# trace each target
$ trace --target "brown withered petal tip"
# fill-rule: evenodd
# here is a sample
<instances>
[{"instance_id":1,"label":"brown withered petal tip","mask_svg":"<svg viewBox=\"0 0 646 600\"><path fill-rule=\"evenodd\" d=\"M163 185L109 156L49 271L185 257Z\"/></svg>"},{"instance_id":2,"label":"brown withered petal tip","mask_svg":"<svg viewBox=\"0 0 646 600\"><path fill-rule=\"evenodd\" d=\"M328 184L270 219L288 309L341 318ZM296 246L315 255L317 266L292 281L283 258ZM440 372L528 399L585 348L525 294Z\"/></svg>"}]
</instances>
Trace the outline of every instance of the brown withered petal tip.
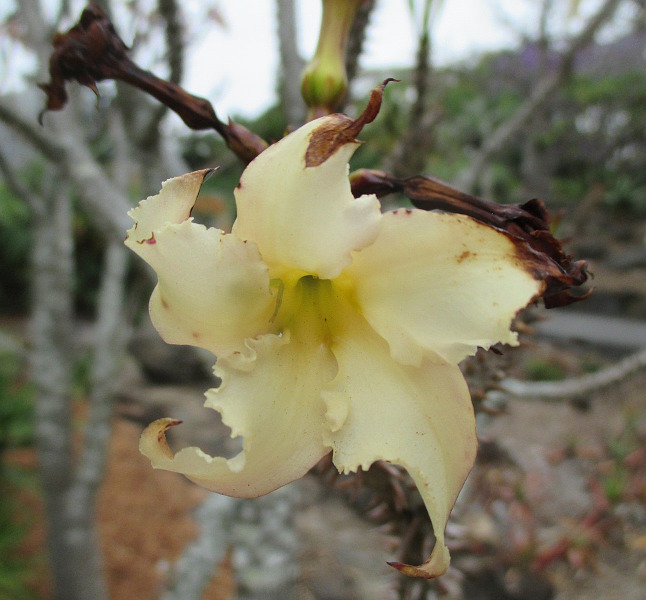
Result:
<instances>
[{"instance_id":1,"label":"brown withered petal tip","mask_svg":"<svg viewBox=\"0 0 646 600\"><path fill-rule=\"evenodd\" d=\"M431 177L417 176L406 179L399 179L381 171L364 169L351 174L351 180L353 195L374 194L380 197L396 192L401 192L418 208L425 210L439 210L466 215L505 234L514 244L518 255L526 269L538 280L544 282L544 289L541 296L547 308L563 306L588 298L592 290L580 295L574 295L570 289L583 285L588 279L587 264L584 260L576 261L564 252L561 244L550 232L550 217L543 202L538 199L533 199L521 205L517 204L501 205L460 191L437 179Z\"/></svg>"},{"instance_id":2,"label":"brown withered petal tip","mask_svg":"<svg viewBox=\"0 0 646 600\"><path fill-rule=\"evenodd\" d=\"M104 79L115 78L121 62L127 59L126 53L127 47L118 35L105 13L96 5L89 5L83 12L78 23L64 34L57 33L53 41L54 50L49 62L50 83L38 85L47 95L47 103L43 113L47 110L59 110L64 107L68 98L65 88L65 81L74 80L98 93L96 83Z\"/></svg>"},{"instance_id":3,"label":"brown withered petal tip","mask_svg":"<svg viewBox=\"0 0 646 600\"><path fill-rule=\"evenodd\" d=\"M313 132L305 157L306 167L313 167L321 165L341 147L346 144L356 142L356 138L365 125L373 121L379 113L386 85L391 82L398 82L399 80L392 78L388 78L371 91L370 97L366 107L355 121L345 114L338 113L330 116L331 118L322 126Z\"/></svg>"},{"instance_id":4,"label":"brown withered petal tip","mask_svg":"<svg viewBox=\"0 0 646 600\"><path fill-rule=\"evenodd\" d=\"M66 81L73 80L91 89L98 95L97 82L110 79L123 81L148 93L177 113L191 129L218 128L219 122L211 105L207 100L193 96L171 82L165 81L142 69L127 56L128 48L119 36L107 15L97 6L89 5L82 13L78 23L65 33L56 35L53 41L54 50L49 62L50 83L38 85L47 95L47 104L40 116L47 110L61 110L65 105L68 98L65 88Z\"/></svg>"},{"instance_id":5,"label":"brown withered petal tip","mask_svg":"<svg viewBox=\"0 0 646 600\"><path fill-rule=\"evenodd\" d=\"M98 95L97 82L110 79L122 81L150 95L176 113L189 128L196 130L212 129L218 132L237 156L247 164L268 146L264 140L242 126L231 121L227 125L219 120L209 100L190 94L178 85L157 77L152 73L141 68L129 58L127 45L122 41L108 17L100 8L90 4L82 13L79 22L64 34L57 34L53 41L54 50L49 63L50 82L38 85L47 95L46 107L39 116L40 123L46 110L61 110L69 100L65 88L65 82L72 80L90 88Z\"/></svg>"},{"instance_id":6,"label":"brown withered petal tip","mask_svg":"<svg viewBox=\"0 0 646 600\"><path fill-rule=\"evenodd\" d=\"M433 575L417 567L403 563L395 561L387 561L388 565L396 569L401 573L410 577L426 579L434 579Z\"/></svg>"}]
</instances>

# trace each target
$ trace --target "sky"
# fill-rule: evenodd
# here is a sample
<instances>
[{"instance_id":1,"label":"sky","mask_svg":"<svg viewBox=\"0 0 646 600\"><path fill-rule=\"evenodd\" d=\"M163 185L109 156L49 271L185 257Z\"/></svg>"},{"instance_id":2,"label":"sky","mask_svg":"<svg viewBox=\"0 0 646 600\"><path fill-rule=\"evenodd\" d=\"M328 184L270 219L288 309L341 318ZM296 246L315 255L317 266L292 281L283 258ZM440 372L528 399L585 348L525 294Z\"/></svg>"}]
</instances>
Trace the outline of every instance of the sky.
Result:
<instances>
[{"instance_id":1,"label":"sky","mask_svg":"<svg viewBox=\"0 0 646 600\"><path fill-rule=\"evenodd\" d=\"M219 5L226 28L213 26L210 34L195 44L187 73L187 85L193 93L209 98L223 115L233 112L247 116L255 116L274 99L278 56L275 34L277 28L274 2L267 0L237 0L236 2L222 1ZM508 46L514 42L514 36L497 22L502 4L506 4L505 13L525 3L521 0L451 0L446 2L434 29L436 37L434 58L439 63L464 58L480 50ZM365 68L412 65L415 53L414 24L405 0L378 0L367 35L362 64ZM315 49L320 21L320 2L316 0L299 0L297 4L299 31L298 45L304 59L311 56ZM186 3L187 12L198 11L194 1ZM515 17L521 19L523 15L517 9Z\"/></svg>"},{"instance_id":2,"label":"sky","mask_svg":"<svg viewBox=\"0 0 646 600\"><path fill-rule=\"evenodd\" d=\"M208 34L194 44L185 82L192 93L206 97L214 103L219 114L224 116L233 112L249 117L258 115L274 98L278 59L275 6L273 0L221 0L218 5L227 28L212 26ZM433 25L434 61L440 65L467 59L479 52L517 46L520 31L533 35L540 1L536 0L445 0ZM415 51L415 31L407 0L378 0L367 35L362 64L365 68L413 65ZM297 0L299 31L298 45L304 58L310 57L315 49L320 20L320 0ZM557 13L554 18L565 26L575 29L599 2L594 0L582 1L578 17L566 14L572 0L557 0ZM200 0L188 0L185 5L188 15L199 16Z\"/></svg>"},{"instance_id":3,"label":"sky","mask_svg":"<svg viewBox=\"0 0 646 600\"><path fill-rule=\"evenodd\" d=\"M275 100L275 84L278 65L277 30L275 0L184 0L182 5L189 43L184 86L190 92L210 100L221 118L234 114L252 118L259 114ZM466 60L482 52L518 46L519 33L534 36L540 4L539 0L443 0L432 26L434 62L439 65ZM413 65L415 53L415 25L408 7L408 0L377 0L361 59L362 67L383 69ZM298 44L302 56L306 59L312 55L315 49L320 21L320 0L297 0ZM569 8L577 3L573 0L556 0L553 21L555 30L576 30L602 0L583 0L578 3L579 12L573 17ZM0 73L0 93L12 87L21 88L21 74L33 68L33 62L12 46L10 60L3 54L5 41L0 30L0 58L4 58L5 74ZM117 21L118 28L126 43L130 43L128 27L131 16ZM216 7L224 25L205 17L207 5ZM0 18L9 12L17 0L0 0ZM54 13L58 0L41 0L42 4ZM121 2L121 16L125 15L126 0L113 0L117 11ZM139 0L153 6L157 0ZM163 40L159 39L156 47L163 48ZM424 0L414 0L414 4L421 6Z\"/></svg>"}]
</instances>

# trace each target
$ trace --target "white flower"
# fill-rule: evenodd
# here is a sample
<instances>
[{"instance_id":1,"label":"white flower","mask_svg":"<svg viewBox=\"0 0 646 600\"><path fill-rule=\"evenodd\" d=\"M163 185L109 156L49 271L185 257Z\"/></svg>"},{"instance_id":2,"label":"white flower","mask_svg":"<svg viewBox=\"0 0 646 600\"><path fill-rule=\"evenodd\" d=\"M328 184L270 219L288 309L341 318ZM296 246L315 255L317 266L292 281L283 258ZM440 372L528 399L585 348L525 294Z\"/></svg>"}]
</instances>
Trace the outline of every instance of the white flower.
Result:
<instances>
[{"instance_id":1,"label":"white flower","mask_svg":"<svg viewBox=\"0 0 646 600\"><path fill-rule=\"evenodd\" d=\"M163 432L178 421L163 418L150 425L142 435L141 449L155 467L179 472L208 489L240 498L263 495L302 476L330 450L339 472L367 469L377 459L404 466L415 481L427 507L437 539L432 555L422 566L395 565L410 576L432 577L445 573L450 559L443 532L452 506L474 462L477 442L472 404L458 361L499 341L515 345L517 335L508 329L516 312L541 293L545 284L536 280L507 236L466 216L404 209L382 214L376 196L352 197L348 179L348 161L358 144L344 129L342 117L333 115L309 123L261 153L246 169L236 190L237 219L230 234L195 223L189 215L207 171L195 172L165 182L159 195L144 200L130 214L135 222L125 243L156 270L159 280L149 304L152 321L166 342L204 347L218 356L215 372L223 380L220 388L207 391L205 406L218 411L235 436L243 436L243 450L232 459L210 456L194 446L172 454Z\"/></svg>"}]
</instances>

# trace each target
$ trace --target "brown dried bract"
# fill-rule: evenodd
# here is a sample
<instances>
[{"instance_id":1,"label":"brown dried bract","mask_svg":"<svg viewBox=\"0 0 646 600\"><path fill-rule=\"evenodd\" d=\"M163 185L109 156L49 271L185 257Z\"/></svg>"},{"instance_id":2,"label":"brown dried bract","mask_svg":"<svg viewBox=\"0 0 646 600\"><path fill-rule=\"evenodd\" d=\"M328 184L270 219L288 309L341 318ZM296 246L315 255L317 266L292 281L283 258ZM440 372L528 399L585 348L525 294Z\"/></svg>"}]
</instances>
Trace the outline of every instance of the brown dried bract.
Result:
<instances>
[{"instance_id":1,"label":"brown dried bract","mask_svg":"<svg viewBox=\"0 0 646 600\"><path fill-rule=\"evenodd\" d=\"M313 132L305 157L306 167L313 167L321 165L341 147L349 143L357 143L356 138L365 125L373 121L379 113L385 88L388 83L399 80L390 78L385 80L378 86L372 90L367 106L359 117L355 120L343 114L339 113L330 116L323 125Z\"/></svg>"},{"instance_id":2,"label":"brown dried bract","mask_svg":"<svg viewBox=\"0 0 646 600\"><path fill-rule=\"evenodd\" d=\"M127 47L117 34L113 26L102 10L92 5L84 10L78 23L65 34L57 33L52 42L55 49L50 59L49 67L51 83L38 85L48 94L46 110L59 110L64 107L68 99L65 87L65 80L75 80L91 89L98 94L96 82L114 77L119 74L121 61L127 60L126 52Z\"/></svg>"},{"instance_id":3,"label":"brown dried bract","mask_svg":"<svg viewBox=\"0 0 646 600\"><path fill-rule=\"evenodd\" d=\"M66 81L74 80L98 93L96 83L107 79L120 80L149 94L179 115L187 126L194 130L213 129L219 133L237 156L247 163L268 146L264 140L241 125L231 122L226 124L219 120L211 104L205 99L190 94L175 84L159 78L148 71L142 69L127 56L128 48L119 36L107 15L98 6L90 5L84 10L78 23L64 34L57 34L53 41L54 51L50 59L50 83L40 85L47 95L46 110L61 110L69 100L65 88Z\"/></svg>"},{"instance_id":4,"label":"brown dried bract","mask_svg":"<svg viewBox=\"0 0 646 600\"><path fill-rule=\"evenodd\" d=\"M352 192L356 196L373 193L380 197L395 192L400 192L410 199L413 205L424 210L439 210L466 215L505 234L514 242L517 252L525 267L538 281L543 281L545 285L542 297L547 308L562 306L587 298L592 291L577 296L572 294L571 288L580 286L588 280L586 261L575 261L564 252L560 242L550 232L550 217L542 200L533 199L521 205L514 204L502 205L464 193L435 178L418 176L400 180L381 171L363 169L351 175Z\"/></svg>"}]
</instances>

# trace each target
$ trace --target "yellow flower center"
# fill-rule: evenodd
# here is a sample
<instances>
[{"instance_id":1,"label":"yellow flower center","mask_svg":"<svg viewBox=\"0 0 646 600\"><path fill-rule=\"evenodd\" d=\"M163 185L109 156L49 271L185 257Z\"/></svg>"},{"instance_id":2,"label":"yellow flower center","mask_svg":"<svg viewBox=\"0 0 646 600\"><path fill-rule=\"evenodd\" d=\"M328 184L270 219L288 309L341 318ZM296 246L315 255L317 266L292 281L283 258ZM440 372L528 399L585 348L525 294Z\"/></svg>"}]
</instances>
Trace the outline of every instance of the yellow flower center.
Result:
<instances>
[{"instance_id":1,"label":"yellow flower center","mask_svg":"<svg viewBox=\"0 0 646 600\"><path fill-rule=\"evenodd\" d=\"M335 283L328 279L320 279L312 275L307 275L301 277L292 283L278 279L276 284L278 288L276 310L273 321L278 331L282 332L288 329L293 337L300 341L312 343L319 342L329 346L331 342L332 330L344 295Z\"/></svg>"}]
</instances>

